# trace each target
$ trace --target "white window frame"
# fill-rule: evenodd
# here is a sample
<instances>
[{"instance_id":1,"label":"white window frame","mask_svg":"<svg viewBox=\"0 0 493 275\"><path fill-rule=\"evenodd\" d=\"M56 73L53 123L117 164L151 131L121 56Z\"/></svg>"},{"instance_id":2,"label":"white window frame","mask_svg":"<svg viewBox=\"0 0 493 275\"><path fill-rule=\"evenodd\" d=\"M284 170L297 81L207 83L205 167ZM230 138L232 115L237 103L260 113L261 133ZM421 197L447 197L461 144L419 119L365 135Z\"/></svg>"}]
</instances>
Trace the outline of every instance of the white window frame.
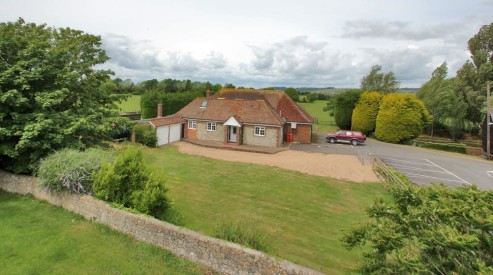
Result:
<instances>
[{"instance_id":1,"label":"white window frame","mask_svg":"<svg viewBox=\"0 0 493 275\"><path fill-rule=\"evenodd\" d=\"M195 120L189 120L188 123L188 129L196 129L197 127L197 121Z\"/></svg>"},{"instance_id":2,"label":"white window frame","mask_svg":"<svg viewBox=\"0 0 493 275\"><path fill-rule=\"evenodd\" d=\"M207 125L207 131L211 132L216 131L216 122L208 122Z\"/></svg>"},{"instance_id":3,"label":"white window frame","mask_svg":"<svg viewBox=\"0 0 493 275\"><path fill-rule=\"evenodd\" d=\"M266 128L267 127L261 126L255 126L254 129L254 136L265 136Z\"/></svg>"}]
</instances>

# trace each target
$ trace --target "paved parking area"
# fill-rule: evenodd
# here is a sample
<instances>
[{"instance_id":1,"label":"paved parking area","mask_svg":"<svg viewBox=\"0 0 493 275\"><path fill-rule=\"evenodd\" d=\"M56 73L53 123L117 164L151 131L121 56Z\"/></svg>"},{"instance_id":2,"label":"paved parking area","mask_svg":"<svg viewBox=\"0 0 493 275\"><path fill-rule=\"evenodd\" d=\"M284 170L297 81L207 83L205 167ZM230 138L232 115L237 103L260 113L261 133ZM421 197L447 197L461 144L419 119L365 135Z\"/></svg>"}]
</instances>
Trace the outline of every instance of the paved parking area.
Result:
<instances>
[{"instance_id":1,"label":"paved parking area","mask_svg":"<svg viewBox=\"0 0 493 275\"><path fill-rule=\"evenodd\" d=\"M458 187L464 185L470 185L472 184L448 170L427 159L413 158L399 158L377 155L383 162L397 170L406 176L412 183L419 185L428 185L433 182L438 183L443 183L448 186Z\"/></svg>"}]
</instances>

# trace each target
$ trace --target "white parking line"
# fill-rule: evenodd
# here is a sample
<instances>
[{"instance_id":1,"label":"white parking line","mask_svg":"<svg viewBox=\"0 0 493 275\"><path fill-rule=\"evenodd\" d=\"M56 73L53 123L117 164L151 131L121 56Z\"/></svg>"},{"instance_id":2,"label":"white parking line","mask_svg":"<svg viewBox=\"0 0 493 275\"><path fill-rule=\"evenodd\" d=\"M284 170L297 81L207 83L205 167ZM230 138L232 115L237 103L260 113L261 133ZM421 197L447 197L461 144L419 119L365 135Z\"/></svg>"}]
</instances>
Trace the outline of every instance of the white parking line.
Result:
<instances>
[{"instance_id":1,"label":"white parking line","mask_svg":"<svg viewBox=\"0 0 493 275\"><path fill-rule=\"evenodd\" d=\"M391 165L395 167L399 167L403 170L421 171L425 172L440 173L445 174L449 174L448 172L436 170L430 170L419 168L412 167L400 165L393 164L395 165Z\"/></svg>"},{"instance_id":2,"label":"white parking line","mask_svg":"<svg viewBox=\"0 0 493 275\"><path fill-rule=\"evenodd\" d=\"M458 176L442 167L438 165L427 159L424 159L427 161L432 164L433 164L437 167L438 167L447 172L453 176L457 178L463 182L464 183L470 186L473 184L471 184Z\"/></svg>"},{"instance_id":3,"label":"white parking line","mask_svg":"<svg viewBox=\"0 0 493 275\"><path fill-rule=\"evenodd\" d=\"M493 171L488 171L486 172L488 176L493 178Z\"/></svg>"},{"instance_id":4,"label":"white parking line","mask_svg":"<svg viewBox=\"0 0 493 275\"><path fill-rule=\"evenodd\" d=\"M436 179L440 181L454 182L463 183L465 183L461 180L454 180L441 178L430 176L419 174L409 173L405 176L410 175L411 177L422 178L429 178Z\"/></svg>"}]
</instances>

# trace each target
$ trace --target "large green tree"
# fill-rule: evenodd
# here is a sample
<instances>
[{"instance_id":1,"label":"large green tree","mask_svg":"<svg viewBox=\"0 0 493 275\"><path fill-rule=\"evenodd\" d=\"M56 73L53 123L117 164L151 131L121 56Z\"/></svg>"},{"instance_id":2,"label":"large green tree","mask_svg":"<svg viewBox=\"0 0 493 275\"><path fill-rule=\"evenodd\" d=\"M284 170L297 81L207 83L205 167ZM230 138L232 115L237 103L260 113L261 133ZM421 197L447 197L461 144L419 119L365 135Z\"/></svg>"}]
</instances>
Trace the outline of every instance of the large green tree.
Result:
<instances>
[{"instance_id":1,"label":"large green tree","mask_svg":"<svg viewBox=\"0 0 493 275\"><path fill-rule=\"evenodd\" d=\"M383 93L381 94L386 94L390 93L395 92L399 89L399 83L396 79L394 73L391 71L387 73L381 73L382 67L379 65L374 65L368 74L362 78L360 87L364 91L377 91Z\"/></svg>"},{"instance_id":2,"label":"large green tree","mask_svg":"<svg viewBox=\"0 0 493 275\"><path fill-rule=\"evenodd\" d=\"M354 130L360 131L366 134L375 131L376 124L376 120L379 110L380 105L382 98L381 93L377 92L369 92L367 91L362 94L352 113L352 122L351 129Z\"/></svg>"},{"instance_id":3,"label":"large green tree","mask_svg":"<svg viewBox=\"0 0 493 275\"><path fill-rule=\"evenodd\" d=\"M63 147L85 148L99 142L106 135L105 120L115 114L116 107L107 87L101 87L109 78L109 71L95 69L96 65L102 64L109 59L101 47L100 37L68 28L55 29L44 25L37 25L20 19L16 22L0 23L0 167L19 173L28 173L35 169L38 160L53 151Z\"/></svg>"},{"instance_id":4,"label":"large green tree","mask_svg":"<svg viewBox=\"0 0 493 275\"><path fill-rule=\"evenodd\" d=\"M390 186L390 199L377 199L366 209L371 221L346 233L343 238L344 244L349 248L368 245L371 249L366 249L363 254L364 260L360 270L364 273L379 274L493 274L493 192L480 191L474 186L452 188L441 185L434 185L430 187L418 187L408 183L404 186Z\"/></svg>"},{"instance_id":5,"label":"large green tree","mask_svg":"<svg viewBox=\"0 0 493 275\"><path fill-rule=\"evenodd\" d=\"M353 111L360 97L362 92L359 90L349 90L336 96L333 101L333 113L335 121L338 127L342 129L351 129L352 121L352 117ZM329 107L332 103L332 102L329 102L328 105Z\"/></svg>"}]
</instances>

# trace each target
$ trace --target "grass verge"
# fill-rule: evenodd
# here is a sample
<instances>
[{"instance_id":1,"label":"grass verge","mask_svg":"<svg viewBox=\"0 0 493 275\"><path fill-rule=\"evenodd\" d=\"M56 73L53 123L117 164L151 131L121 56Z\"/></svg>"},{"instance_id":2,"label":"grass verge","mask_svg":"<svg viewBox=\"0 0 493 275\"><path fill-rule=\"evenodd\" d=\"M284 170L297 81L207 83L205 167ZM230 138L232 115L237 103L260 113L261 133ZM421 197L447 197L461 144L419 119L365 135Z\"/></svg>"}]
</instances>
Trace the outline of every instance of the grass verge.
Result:
<instances>
[{"instance_id":1,"label":"grass verge","mask_svg":"<svg viewBox=\"0 0 493 275\"><path fill-rule=\"evenodd\" d=\"M117 104L120 111L123 112L139 112L141 111L140 104L140 100L141 96L139 95L130 95L127 100Z\"/></svg>"},{"instance_id":2,"label":"grass verge","mask_svg":"<svg viewBox=\"0 0 493 275\"><path fill-rule=\"evenodd\" d=\"M202 157L188 155L178 152L173 145L154 149L147 148L143 151L145 160L156 169L162 169L167 175L167 185L170 189L169 196L174 199L174 210L180 214L182 226L213 236L216 228L222 224L234 224L238 222L255 226L255 230L270 243L269 253L299 264L330 274L347 273L353 271L361 259L361 251L347 251L339 241L343 231L367 220L364 207L375 198L386 194L383 186L379 183L358 183L308 175L267 166L223 161Z\"/></svg>"},{"instance_id":3,"label":"grass verge","mask_svg":"<svg viewBox=\"0 0 493 275\"><path fill-rule=\"evenodd\" d=\"M166 251L135 240L128 236L110 229L106 226L86 221L83 217L29 196L21 196L0 191L0 259L1 273L6 274L200 274L205 273L206 269L187 260L179 258Z\"/></svg>"}]
</instances>

